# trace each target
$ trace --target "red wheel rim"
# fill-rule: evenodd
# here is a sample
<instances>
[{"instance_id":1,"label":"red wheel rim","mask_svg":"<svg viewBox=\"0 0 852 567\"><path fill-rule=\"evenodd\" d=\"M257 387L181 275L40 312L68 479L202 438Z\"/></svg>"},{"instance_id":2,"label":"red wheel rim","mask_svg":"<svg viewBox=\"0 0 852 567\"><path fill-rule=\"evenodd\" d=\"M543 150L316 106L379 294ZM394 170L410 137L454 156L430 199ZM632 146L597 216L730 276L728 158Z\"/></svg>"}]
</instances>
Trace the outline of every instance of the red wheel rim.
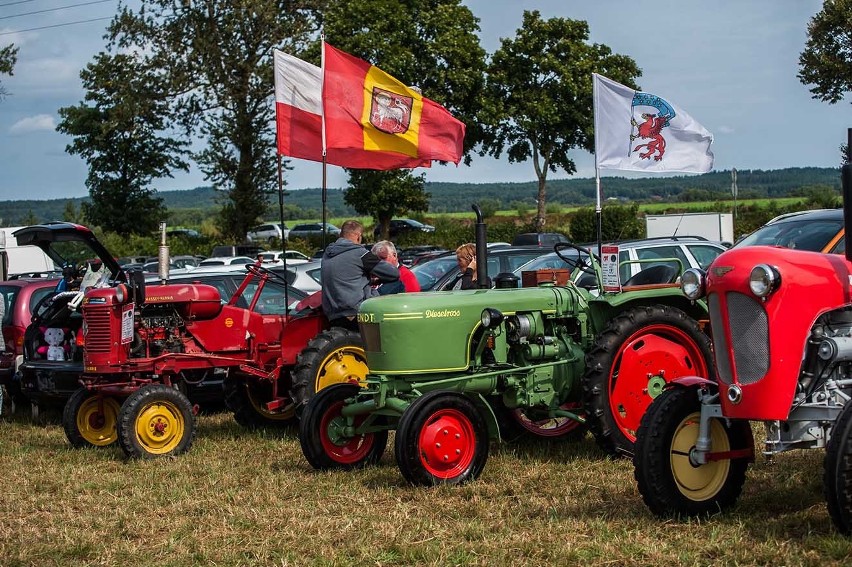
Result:
<instances>
[{"instance_id":1,"label":"red wheel rim","mask_svg":"<svg viewBox=\"0 0 852 567\"><path fill-rule=\"evenodd\" d=\"M512 415L516 422L525 430L539 437L558 437L570 433L583 425L581 423L569 418L547 418L539 420L531 420L522 409L519 408L512 411ZM561 409L571 412L579 416L584 416L580 402L568 402L560 406Z\"/></svg>"},{"instance_id":2,"label":"red wheel rim","mask_svg":"<svg viewBox=\"0 0 852 567\"><path fill-rule=\"evenodd\" d=\"M335 461L342 464L354 464L358 463L367 457L374 444L374 435L370 433L348 437L338 436L335 432L340 431L345 425L345 420L341 412L345 402L341 400L331 405L322 417L320 428L320 437L323 449L328 456ZM355 418L355 426L359 425L366 417Z\"/></svg>"},{"instance_id":3,"label":"red wheel rim","mask_svg":"<svg viewBox=\"0 0 852 567\"><path fill-rule=\"evenodd\" d=\"M610 370L609 391L609 402L611 413L619 429L629 440L634 441L641 418L653 399L648 391L649 381L653 378L657 380L661 378L667 383L682 376L692 376L709 377L708 368L700 347L685 331L667 324L649 325L630 336L622 345Z\"/></svg>"},{"instance_id":4,"label":"red wheel rim","mask_svg":"<svg viewBox=\"0 0 852 567\"><path fill-rule=\"evenodd\" d=\"M451 479L464 473L472 463L476 449L476 435L473 425L468 417L461 411L454 409L443 409L432 414L421 430L418 439L418 445L420 457L423 466L431 475L441 479Z\"/></svg>"}]
</instances>

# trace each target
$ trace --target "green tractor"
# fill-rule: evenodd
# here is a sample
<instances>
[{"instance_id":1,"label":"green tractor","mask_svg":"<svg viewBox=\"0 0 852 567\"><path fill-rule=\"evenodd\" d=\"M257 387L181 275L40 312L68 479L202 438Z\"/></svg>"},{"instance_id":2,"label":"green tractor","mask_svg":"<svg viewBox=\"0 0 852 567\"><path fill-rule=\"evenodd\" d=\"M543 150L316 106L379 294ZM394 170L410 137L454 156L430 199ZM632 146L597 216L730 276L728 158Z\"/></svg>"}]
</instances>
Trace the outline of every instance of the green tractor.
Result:
<instances>
[{"instance_id":1,"label":"green tractor","mask_svg":"<svg viewBox=\"0 0 852 567\"><path fill-rule=\"evenodd\" d=\"M639 422L647 407L669 382L681 376L714 377L709 339L697 321L707 319L706 304L688 301L674 281L625 287L618 292L606 292L600 259L589 249L563 242L554 249L576 274L561 285L550 282L522 288L513 274L497 276L497 288L385 296L363 302L358 316L369 372L365 384L338 383L320 390L307 403L300 422L300 441L305 457L315 469L353 469L378 462L386 447L389 431L395 430L395 456L401 472L410 483L419 485L454 484L476 478L484 468L491 439L500 440L510 423L543 437L565 435L587 426L603 449L612 455L631 455ZM477 215L478 269L485 271L485 226L476 206Z\"/></svg>"}]
</instances>

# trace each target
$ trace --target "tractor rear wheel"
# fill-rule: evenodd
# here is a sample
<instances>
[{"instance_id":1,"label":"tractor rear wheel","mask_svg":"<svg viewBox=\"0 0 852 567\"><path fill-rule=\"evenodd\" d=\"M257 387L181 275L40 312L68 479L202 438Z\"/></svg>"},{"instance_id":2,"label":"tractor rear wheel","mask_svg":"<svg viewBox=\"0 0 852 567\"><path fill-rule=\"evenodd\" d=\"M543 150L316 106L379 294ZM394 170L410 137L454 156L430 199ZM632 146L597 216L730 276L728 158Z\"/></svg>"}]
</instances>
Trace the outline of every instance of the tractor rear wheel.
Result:
<instances>
[{"instance_id":1,"label":"tractor rear wheel","mask_svg":"<svg viewBox=\"0 0 852 567\"><path fill-rule=\"evenodd\" d=\"M586 357L586 371L582 379L583 401L587 417L587 423L599 446L611 456L631 456L640 420L653 399L662 392L666 384L679 377L696 376L714 379L710 340L701 330L696 321L679 309L663 305L635 307L613 318L608 326L597 338L593 347Z\"/></svg>"},{"instance_id":2,"label":"tractor rear wheel","mask_svg":"<svg viewBox=\"0 0 852 567\"><path fill-rule=\"evenodd\" d=\"M224 399L226 407L233 413L236 422L249 429L258 429L266 427L286 427L294 423L296 415L294 406L291 402L279 411L271 411L267 409L266 403L272 400L272 385L271 381L242 377L228 377L224 383Z\"/></svg>"},{"instance_id":3,"label":"tractor rear wheel","mask_svg":"<svg viewBox=\"0 0 852 567\"><path fill-rule=\"evenodd\" d=\"M852 404L847 403L841 411L833 426L824 461L824 493L830 517L837 530L846 536L852 534Z\"/></svg>"},{"instance_id":4,"label":"tractor rear wheel","mask_svg":"<svg viewBox=\"0 0 852 567\"><path fill-rule=\"evenodd\" d=\"M100 395L81 387L73 393L64 406L62 418L63 427L67 438L72 446L76 448L91 447L106 447L116 442L118 438L117 425L120 408L118 401L112 397Z\"/></svg>"},{"instance_id":5,"label":"tractor rear wheel","mask_svg":"<svg viewBox=\"0 0 852 567\"><path fill-rule=\"evenodd\" d=\"M395 454L399 469L408 482L414 485L460 484L477 478L482 471L488 458L489 446L488 430L482 415L475 405L465 396L454 392L434 391L417 398L402 414L395 437Z\"/></svg>"},{"instance_id":6,"label":"tractor rear wheel","mask_svg":"<svg viewBox=\"0 0 852 567\"><path fill-rule=\"evenodd\" d=\"M548 417L542 418L531 410L522 408L510 409L506 407L500 396L492 396L487 399L494 411L499 425L501 438L507 442L513 442L528 437L556 440L568 440L581 439L587 431L585 424L571 419L562 417L552 418ZM585 416L582 406L579 402L565 402L560 408L583 417Z\"/></svg>"},{"instance_id":7,"label":"tractor rear wheel","mask_svg":"<svg viewBox=\"0 0 852 567\"><path fill-rule=\"evenodd\" d=\"M689 457L698 439L701 405L695 388L676 387L665 391L654 400L643 417L637 436L636 451L633 460L635 478L644 501L653 513L661 517L701 516L720 512L734 505L742 489L750 456L717 460L702 464L694 464ZM742 420L711 419L710 424L711 451L716 453L745 449L754 446L749 422Z\"/></svg>"},{"instance_id":8,"label":"tractor rear wheel","mask_svg":"<svg viewBox=\"0 0 852 567\"><path fill-rule=\"evenodd\" d=\"M187 397L178 390L162 384L151 384L141 388L129 396L121 406L118 421L118 436L120 445L127 456L133 458L151 458L181 454L189 450L194 439L196 426L192 406Z\"/></svg>"},{"instance_id":9,"label":"tractor rear wheel","mask_svg":"<svg viewBox=\"0 0 852 567\"><path fill-rule=\"evenodd\" d=\"M338 327L333 327L320 333L310 341L297 357L297 363L293 373L293 382L292 395L296 406L300 412L312 397L323 388L340 383L357 383L363 387L368 371L363 341L359 333Z\"/></svg>"},{"instance_id":10,"label":"tractor rear wheel","mask_svg":"<svg viewBox=\"0 0 852 567\"><path fill-rule=\"evenodd\" d=\"M377 463L383 454L387 444L388 432L384 430L347 437L343 434L343 428L347 426L347 418L342 415L342 409L347 399L356 395L361 388L355 384L333 384L319 392L308 403L300 422L299 439L304 456L315 469L322 470L334 469L341 470L353 470ZM367 419L367 415L355 416L352 426L357 427Z\"/></svg>"}]
</instances>

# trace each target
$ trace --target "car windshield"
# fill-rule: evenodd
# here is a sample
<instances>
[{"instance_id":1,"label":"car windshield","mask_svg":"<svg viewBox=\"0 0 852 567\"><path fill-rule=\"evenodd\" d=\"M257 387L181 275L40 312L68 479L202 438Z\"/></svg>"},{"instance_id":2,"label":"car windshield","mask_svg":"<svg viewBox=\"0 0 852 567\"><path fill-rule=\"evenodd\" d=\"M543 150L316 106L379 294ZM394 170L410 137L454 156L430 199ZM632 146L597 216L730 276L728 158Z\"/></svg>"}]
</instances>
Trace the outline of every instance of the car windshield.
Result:
<instances>
[{"instance_id":1,"label":"car windshield","mask_svg":"<svg viewBox=\"0 0 852 567\"><path fill-rule=\"evenodd\" d=\"M452 270L458 268L458 263L455 254L443 257L434 259L415 266L411 269L421 287L421 290L429 290L436 284L439 279Z\"/></svg>"},{"instance_id":2,"label":"car windshield","mask_svg":"<svg viewBox=\"0 0 852 567\"><path fill-rule=\"evenodd\" d=\"M418 221L411 219L409 219L402 222L416 228L420 228L424 226L423 224Z\"/></svg>"},{"instance_id":3,"label":"car windshield","mask_svg":"<svg viewBox=\"0 0 852 567\"><path fill-rule=\"evenodd\" d=\"M768 224L749 235L736 244L737 248L747 246L763 245L784 247L794 249L819 252L824 250L828 244L838 233L843 227L843 219L825 219L815 220L802 218Z\"/></svg>"},{"instance_id":4,"label":"car windshield","mask_svg":"<svg viewBox=\"0 0 852 567\"><path fill-rule=\"evenodd\" d=\"M5 308L2 320L2 325L5 326L11 325L14 307L14 305L21 288L17 286L0 285L0 292L3 298Z\"/></svg>"}]
</instances>

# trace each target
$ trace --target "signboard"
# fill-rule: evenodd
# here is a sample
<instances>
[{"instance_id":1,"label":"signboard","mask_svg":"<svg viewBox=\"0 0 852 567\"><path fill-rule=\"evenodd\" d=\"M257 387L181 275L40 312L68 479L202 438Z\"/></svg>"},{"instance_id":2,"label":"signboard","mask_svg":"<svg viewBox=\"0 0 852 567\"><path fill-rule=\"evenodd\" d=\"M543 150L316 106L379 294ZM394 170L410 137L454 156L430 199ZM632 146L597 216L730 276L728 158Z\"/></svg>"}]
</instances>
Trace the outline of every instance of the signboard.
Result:
<instances>
[{"instance_id":1,"label":"signboard","mask_svg":"<svg viewBox=\"0 0 852 567\"><path fill-rule=\"evenodd\" d=\"M135 307L134 303L129 303L122 312L121 325L121 344L127 344L132 341L134 332L134 313Z\"/></svg>"},{"instance_id":2,"label":"signboard","mask_svg":"<svg viewBox=\"0 0 852 567\"><path fill-rule=\"evenodd\" d=\"M603 285L604 291L610 291L619 292L621 288L619 273L619 246L601 246L601 262Z\"/></svg>"}]
</instances>

